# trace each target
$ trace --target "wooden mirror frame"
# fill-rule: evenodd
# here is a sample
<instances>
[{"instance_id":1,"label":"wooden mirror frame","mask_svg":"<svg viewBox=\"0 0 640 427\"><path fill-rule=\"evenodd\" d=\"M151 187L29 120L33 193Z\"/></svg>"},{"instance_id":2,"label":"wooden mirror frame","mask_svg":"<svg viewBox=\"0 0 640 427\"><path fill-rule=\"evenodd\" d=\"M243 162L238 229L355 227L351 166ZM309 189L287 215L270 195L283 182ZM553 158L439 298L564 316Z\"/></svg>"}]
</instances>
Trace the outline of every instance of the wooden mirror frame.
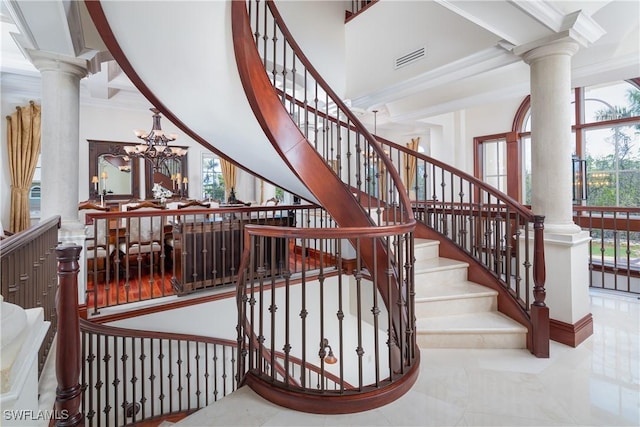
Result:
<instances>
[{"instance_id":1,"label":"wooden mirror frame","mask_svg":"<svg viewBox=\"0 0 640 427\"><path fill-rule=\"evenodd\" d=\"M98 168L99 160L100 156L106 154L111 154L117 156L125 156L124 146L135 146L136 143L117 142L111 141L87 140L89 143L89 165L88 172L89 198L96 200L100 199L100 195L96 193L94 185L91 181L92 177L96 176L100 177L100 172ZM109 193L105 196L105 200L121 200L138 199L140 196L139 181L139 162L135 159L131 159L131 192L119 194L113 193Z\"/></svg>"}]
</instances>

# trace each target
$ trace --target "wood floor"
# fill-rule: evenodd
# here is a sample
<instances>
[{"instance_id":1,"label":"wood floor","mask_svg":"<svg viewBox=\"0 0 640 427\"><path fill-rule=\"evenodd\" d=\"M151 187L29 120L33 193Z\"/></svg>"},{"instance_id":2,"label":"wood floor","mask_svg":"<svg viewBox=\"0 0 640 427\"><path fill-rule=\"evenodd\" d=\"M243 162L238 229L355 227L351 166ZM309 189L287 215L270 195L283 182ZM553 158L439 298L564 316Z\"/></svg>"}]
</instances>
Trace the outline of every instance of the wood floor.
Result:
<instances>
[{"instance_id":1,"label":"wood floor","mask_svg":"<svg viewBox=\"0 0 640 427\"><path fill-rule=\"evenodd\" d=\"M169 265L163 270L156 265L152 268L147 267L128 271L122 271L116 276L114 271L104 272L93 271L93 266L88 265L88 270L86 298L87 309L91 311L106 307L147 300L174 295L171 281L173 273ZM290 251L289 266L291 272L298 272L302 270L302 257L295 251ZM313 257L305 257L305 270L312 270L318 267L318 260ZM104 278L108 275L108 283ZM219 286L229 286L227 283ZM325 266L330 265L326 262Z\"/></svg>"},{"instance_id":2,"label":"wood floor","mask_svg":"<svg viewBox=\"0 0 640 427\"><path fill-rule=\"evenodd\" d=\"M164 275L156 273L152 275L148 272L129 278L121 278L117 283L114 277L108 284L103 280L98 279L95 286L91 276L87 282L87 304L88 308L99 308L152 299L161 297L174 295L171 283L172 273L164 271Z\"/></svg>"}]
</instances>

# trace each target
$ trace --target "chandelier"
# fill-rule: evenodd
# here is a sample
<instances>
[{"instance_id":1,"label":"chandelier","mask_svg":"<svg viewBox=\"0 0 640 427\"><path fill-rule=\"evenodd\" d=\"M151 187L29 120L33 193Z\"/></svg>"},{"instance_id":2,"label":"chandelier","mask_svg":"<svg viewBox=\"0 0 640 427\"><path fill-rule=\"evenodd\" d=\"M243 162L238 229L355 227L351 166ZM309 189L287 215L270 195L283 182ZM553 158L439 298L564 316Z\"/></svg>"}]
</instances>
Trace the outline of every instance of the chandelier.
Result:
<instances>
[{"instance_id":1,"label":"chandelier","mask_svg":"<svg viewBox=\"0 0 640 427\"><path fill-rule=\"evenodd\" d=\"M124 149L128 156L136 158L142 158L151 163L155 171L163 164L167 160L180 158L186 154L188 150L185 148L169 146L169 142L175 141L178 135L172 134L167 136L161 128L160 122L161 118L159 110L155 108L150 108L153 113L153 127L148 133L140 130L134 130L136 136L145 142L134 146L125 146Z\"/></svg>"}]
</instances>

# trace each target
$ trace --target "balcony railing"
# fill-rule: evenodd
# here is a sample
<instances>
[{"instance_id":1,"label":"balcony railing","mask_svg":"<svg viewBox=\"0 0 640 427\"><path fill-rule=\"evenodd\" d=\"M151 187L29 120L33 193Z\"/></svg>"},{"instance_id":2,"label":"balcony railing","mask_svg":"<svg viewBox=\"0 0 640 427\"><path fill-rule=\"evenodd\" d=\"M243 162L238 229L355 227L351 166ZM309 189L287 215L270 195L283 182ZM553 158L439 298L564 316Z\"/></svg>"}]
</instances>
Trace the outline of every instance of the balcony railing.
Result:
<instances>
[{"instance_id":1,"label":"balcony railing","mask_svg":"<svg viewBox=\"0 0 640 427\"><path fill-rule=\"evenodd\" d=\"M238 341L241 347L238 371L253 389L267 399L292 409L320 413L346 413L377 407L394 400L408 390L416 379L420 353L416 346L414 309L413 240L412 225L384 226L364 230L359 228L301 229L248 225L245 229L245 244L237 290L238 312ZM286 251L295 246L320 252L320 268L311 278L308 270L303 267L299 280L292 280L291 272L285 269L282 282L275 280L274 253L279 245ZM374 246L369 241L383 241L386 250L374 255L375 260L385 266L386 276L378 276L379 269L368 270L363 263L362 247ZM401 291L393 305L385 305L385 291L389 294L397 282L401 283ZM400 276L393 278L395 265Z\"/></svg>"},{"instance_id":2,"label":"balcony railing","mask_svg":"<svg viewBox=\"0 0 640 427\"><path fill-rule=\"evenodd\" d=\"M38 371L40 375L55 336L57 324L57 314L55 308L55 300L57 281L56 271L57 265L55 249L59 242L58 237L58 231L60 227L60 216L55 216L39 223L22 232L14 234L7 238L0 240L0 273L1 293L5 302L15 304L25 309L42 308L44 320L51 323L39 352L38 361Z\"/></svg>"},{"instance_id":3,"label":"balcony railing","mask_svg":"<svg viewBox=\"0 0 640 427\"><path fill-rule=\"evenodd\" d=\"M86 303L91 315L99 314L102 308L176 295L185 295L196 291L231 285L235 282L244 245L241 232L247 224L268 225L280 225L299 228L320 227L330 228L335 227L335 222L323 209L308 204L276 206L203 208L195 209L159 209L140 211L87 212L85 221L89 236L104 236L105 240L102 245L95 243L95 238L88 238L86 246L87 255L86 274ZM294 245L285 258L280 247L277 260L279 270L288 264L292 274L298 274L303 261L307 268L316 269L320 260L314 254L314 248L306 248L304 255L300 246ZM149 231L145 234L136 231L145 228Z\"/></svg>"},{"instance_id":4,"label":"balcony railing","mask_svg":"<svg viewBox=\"0 0 640 427\"><path fill-rule=\"evenodd\" d=\"M589 246L590 287L640 294L640 208L600 207L574 206L574 222L589 232L592 239Z\"/></svg>"}]
</instances>

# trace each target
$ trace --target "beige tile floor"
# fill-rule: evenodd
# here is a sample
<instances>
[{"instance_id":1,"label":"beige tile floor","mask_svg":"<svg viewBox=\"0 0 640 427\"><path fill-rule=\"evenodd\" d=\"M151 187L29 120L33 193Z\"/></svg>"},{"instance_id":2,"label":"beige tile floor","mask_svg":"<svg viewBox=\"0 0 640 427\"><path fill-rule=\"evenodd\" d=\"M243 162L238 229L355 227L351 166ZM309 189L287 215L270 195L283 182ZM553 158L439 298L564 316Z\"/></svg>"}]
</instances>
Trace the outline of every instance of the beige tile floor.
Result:
<instances>
[{"instance_id":1,"label":"beige tile floor","mask_svg":"<svg viewBox=\"0 0 640 427\"><path fill-rule=\"evenodd\" d=\"M594 321L594 334L576 349L552 342L550 359L536 359L525 350L466 350L422 349L421 374L412 390L396 401L381 408L356 414L331 416L302 413L282 408L264 400L245 387L211 406L201 410L180 422L178 426L640 426L640 302L637 298L596 291L591 291L591 302Z\"/></svg>"}]
</instances>

